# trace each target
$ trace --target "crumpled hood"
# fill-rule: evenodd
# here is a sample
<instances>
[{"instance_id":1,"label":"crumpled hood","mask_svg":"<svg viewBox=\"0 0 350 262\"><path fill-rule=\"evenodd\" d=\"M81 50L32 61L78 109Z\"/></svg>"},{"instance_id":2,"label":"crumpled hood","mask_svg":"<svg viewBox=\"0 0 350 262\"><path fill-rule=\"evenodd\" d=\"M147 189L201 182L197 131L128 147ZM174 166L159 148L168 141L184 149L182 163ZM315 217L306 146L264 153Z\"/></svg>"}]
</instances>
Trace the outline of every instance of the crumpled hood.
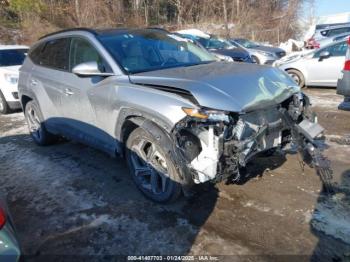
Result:
<instances>
[{"instance_id":1,"label":"crumpled hood","mask_svg":"<svg viewBox=\"0 0 350 262\"><path fill-rule=\"evenodd\" d=\"M246 112L263 108L281 103L293 94L301 90L292 79L285 73L279 69L268 66L262 66L253 64L222 62L213 62L211 63L188 67L174 68L134 74L129 76L131 82L136 84L162 86L179 88L191 92L201 106L209 108L235 112Z\"/></svg>"}]
</instances>

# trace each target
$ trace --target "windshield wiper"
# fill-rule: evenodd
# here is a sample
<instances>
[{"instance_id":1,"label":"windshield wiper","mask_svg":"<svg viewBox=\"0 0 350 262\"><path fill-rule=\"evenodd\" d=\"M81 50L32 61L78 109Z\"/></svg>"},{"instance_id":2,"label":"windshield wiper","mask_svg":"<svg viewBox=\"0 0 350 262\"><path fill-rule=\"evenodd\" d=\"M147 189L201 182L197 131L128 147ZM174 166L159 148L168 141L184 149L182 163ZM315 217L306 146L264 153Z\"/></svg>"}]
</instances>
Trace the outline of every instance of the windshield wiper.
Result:
<instances>
[{"instance_id":1,"label":"windshield wiper","mask_svg":"<svg viewBox=\"0 0 350 262\"><path fill-rule=\"evenodd\" d=\"M187 67L194 66L198 65L207 64L214 62L215 62L215 60L211 60L209 61L203 61L195 63L185 64L184 64L180 66Z\"/></svg>"}]
</instances>

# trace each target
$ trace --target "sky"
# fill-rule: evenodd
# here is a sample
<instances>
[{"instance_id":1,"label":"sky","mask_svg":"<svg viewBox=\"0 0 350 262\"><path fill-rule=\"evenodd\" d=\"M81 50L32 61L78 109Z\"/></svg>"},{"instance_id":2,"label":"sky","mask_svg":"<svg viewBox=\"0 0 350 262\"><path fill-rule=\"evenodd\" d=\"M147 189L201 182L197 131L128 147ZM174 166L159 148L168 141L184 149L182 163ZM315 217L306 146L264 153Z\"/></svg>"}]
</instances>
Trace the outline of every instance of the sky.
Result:
<instances>
[{"instance_id":1,"label":"sky","mask_svg":"<svg viewBox=\"0 0 350 262\"><path fill-rule=\"evenodd\" d=\"M314 0L315 4L315 15L317 16L321 16L333 14L346 12L350 12L350 0Z\"/></svg>"}]
</instances>

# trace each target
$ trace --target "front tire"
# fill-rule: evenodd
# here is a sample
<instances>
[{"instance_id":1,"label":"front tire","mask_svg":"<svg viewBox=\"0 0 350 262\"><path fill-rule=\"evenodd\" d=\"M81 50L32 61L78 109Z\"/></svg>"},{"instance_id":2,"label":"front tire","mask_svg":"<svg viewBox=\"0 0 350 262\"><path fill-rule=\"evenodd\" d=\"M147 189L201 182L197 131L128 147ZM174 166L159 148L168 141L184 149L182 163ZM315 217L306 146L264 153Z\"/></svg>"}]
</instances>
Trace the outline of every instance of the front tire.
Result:
<instances>
[{"instance_id":1,"label":"front tire","mask_svg":"<svg viewBox=\"0 0 350 262\"><path fill-rule=\"evenodd\" d=\"M26 104L25 109L25 118L27 122L29 129L30 134L37 145L44 146L53 144L58 141L58 137L48 132L44 124L43 117L40 109L38 105L35 101L30 101Z\"/></svg>"},{"instance_id":2,"label":"front tire","mask_svg":"<svg viewBox=\"0 0 350 262\"><path fill-rule=\"evenodd\" d=\"M253 55L251 57L254 62L259 65L261 64L261 63L258 57L257 57Z\"/></svg>"},{"instance_id":3,"label":"front tire","mask_svg":"<svg viewBox=\"0 0 350 262\"><path fill-rule=\"evenodd\" d=\"M287 70L288 75L298 84L300 88L305 88L305 79L303 75L300 71L294 69L291 69Z\"/></svg>"},{"instance_id":4,"label":"front tire","mask_svg":"<svg viewBox=\"0 0 350 262\"><path fill-rule=\"evenodd\" d=\"M165 146L161 141L156 139L148 132L141 128L136 128L130 135L127 141L126 147L127 145L126 157L132 178L139 190L148 198L159 203L165 203L174 201L181 195L181 185L176 181L178 177L174 161L170 156L170 154L164 150Z\"/></svg>"},{"instance_id":5,"label":"front tire","mask_svg":"<svg viewBox=\"0 0 350 262\"><path fill-rule=\"evenodd\" d=\"M2 92L0 90L0 114L7 114L11 112L11 110Z\"/></svg>"}]
</instances>

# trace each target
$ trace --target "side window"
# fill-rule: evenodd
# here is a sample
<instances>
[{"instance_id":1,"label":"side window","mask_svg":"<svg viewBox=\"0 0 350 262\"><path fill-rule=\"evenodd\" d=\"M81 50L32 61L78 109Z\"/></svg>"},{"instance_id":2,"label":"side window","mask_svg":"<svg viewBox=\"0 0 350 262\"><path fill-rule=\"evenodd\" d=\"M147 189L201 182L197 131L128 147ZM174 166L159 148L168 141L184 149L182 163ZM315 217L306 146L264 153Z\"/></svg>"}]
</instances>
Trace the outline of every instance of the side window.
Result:
<instances>
[{"instance_id":1,"label":"side window","mask_svg":"<svg viewBox=\"0 0 350 262\"><path fill-rule=\"evenodd\" d=\"M68 70L68 65L69 43L69 39L65 38L61 38L63 39L56 39L48 41L42 49L41 52L39 56L39 63L40 65L52 68L63 70Z\"/></svg>"},{"instance_id":2,"label":"side window","mask_svg":"<svg viewBox=\"0 0 350 262\"><path fill-rule=\"evenodd\" d=\"M37 46L30 50L29 55L30 59L36 64L40 64L40 56L43 48L46 43L42 43L38 45Z\"/></svg>"},{"instance_id":3,"label":"side window","mask_svg":"<svg viewBox=\"0 0 350 262\"><path fill-rule=\"evenodd\" d=\"M331 36L333 36L344 33L349 32L349 30L350 28L346 27L342 28L337 28L339 29L330 30L329 35L328 33L329 38Z\"/></svg>"},{"instance_id":4,"label":"side window","mask_svg":"<svg viewBox=\"0 0 350 262\"><path fill-rule=\"evenodd\" d=\"M72 38L71 43L69 65L70 63L70 70L72 70L75 66L80 64L83 63L95 61L98 65L101 72L112 72L112 71L110 67L98 52L95 47L92 46L87 40L80 38Z\"/></svg>"},{"instance_id":5,"label":"side window","mask_svg":"<svg viewBox=\"0 0 350 262\"><path fill-rule=\"evenodd\" d=\"M337 44L333 46L331 53L332 56L345 56L346 54L347 48L347 44L346 42L342 42L342 43Z\"/></svg>"},{"instance_id":6,"label":"side window","mask_svg":"<svg viewBox=\"0 0 350 262\"><path fill-rule=\"evenodd\" d=\"M328 48L324 48L315 53L314 58L319 58L321 52L327 51L331 53L329 54L334 57L343 56L347 55L346 54L347 48L347 44L346 42L342 42L326 47Z\"/></svg>"}]
</instances>

